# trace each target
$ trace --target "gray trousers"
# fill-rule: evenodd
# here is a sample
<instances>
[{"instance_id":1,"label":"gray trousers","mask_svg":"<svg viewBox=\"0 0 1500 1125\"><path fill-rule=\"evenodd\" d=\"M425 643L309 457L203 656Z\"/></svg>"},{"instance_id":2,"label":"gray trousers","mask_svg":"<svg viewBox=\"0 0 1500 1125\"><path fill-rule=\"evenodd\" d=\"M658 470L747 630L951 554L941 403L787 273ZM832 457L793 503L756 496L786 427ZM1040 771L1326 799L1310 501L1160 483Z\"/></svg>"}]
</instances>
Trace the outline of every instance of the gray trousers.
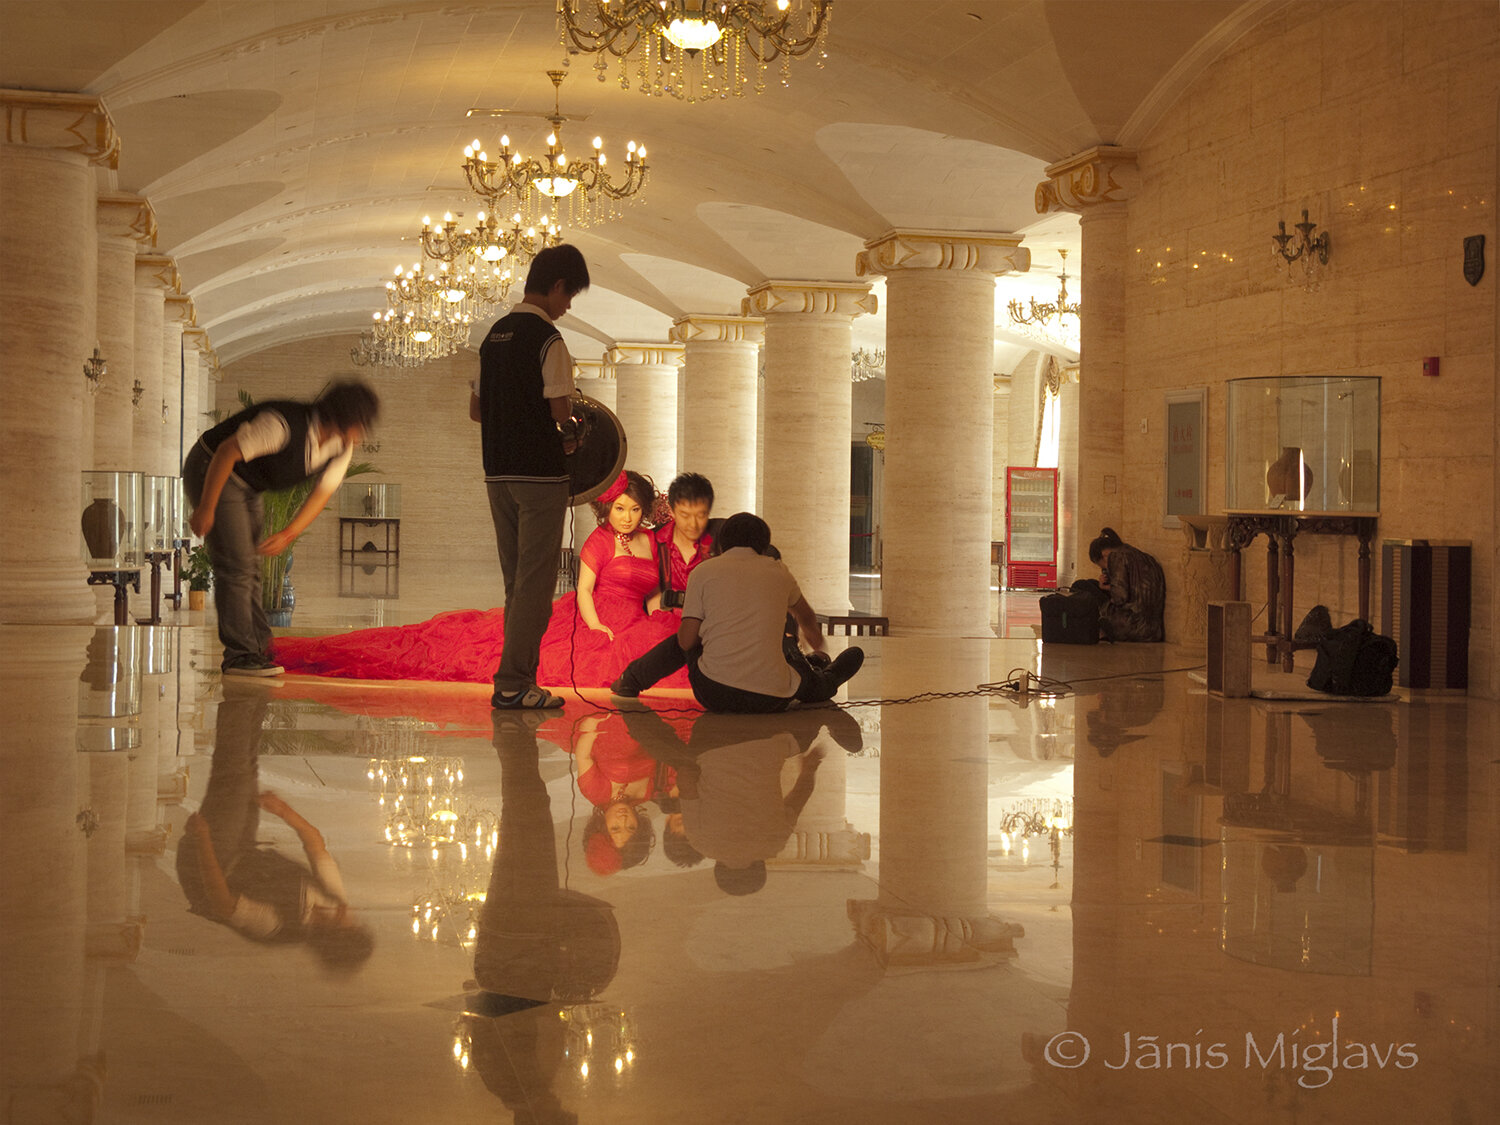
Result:
<instances>
[{"instance_id":1,"label":"gray trousers","mask_svg":"<svg viewBox=\"0 0 1500 1125\"><path fill-rule=\"evenodd\" d=\"M214 569L214 598L225 665L245 655L269 655L272 636L262 594L262 561L256 549L262 534L263 514L261 495L231 475L222 491L215 510L214 525L204 540ZM195 444L183 466L184 490L195 508L201 496L210 456L201 444Z\"/></svg>"},{"instance_id":2,"label":"gray trousers","mask_svg":"<svg viewBox=\"0 0 1500 1125\"><path fill-rule=\"evenodd\" d=\"M562 535L568 509L569 485L566 481L551 483L492 481L487 485L505 591L503 647L500 664L493 678L495 692L507 695L523 692L536 684L540 644L552 612L552 598L556 584Z\"/></svg>"}]
</instances>

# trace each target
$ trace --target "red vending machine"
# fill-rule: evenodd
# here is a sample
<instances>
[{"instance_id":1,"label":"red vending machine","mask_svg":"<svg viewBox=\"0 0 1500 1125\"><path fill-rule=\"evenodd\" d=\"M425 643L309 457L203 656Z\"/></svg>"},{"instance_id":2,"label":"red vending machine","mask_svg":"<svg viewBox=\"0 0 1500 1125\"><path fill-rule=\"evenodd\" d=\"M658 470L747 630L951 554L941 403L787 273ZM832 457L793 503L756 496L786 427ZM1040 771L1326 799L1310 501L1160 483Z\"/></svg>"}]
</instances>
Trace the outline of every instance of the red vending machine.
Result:
<instances>
[{"instance_id":1,"label":"red vending machine","mask_svg":"<svg viewBox=\"0 0 1500 1125\"><path fill-rule=\"evenodd\" d=\"M1054 468L1006 467L1006 537L1007 587L1055 589L1057 585L1057 506L1058 470Z\"/></svg>"}]
</instances>

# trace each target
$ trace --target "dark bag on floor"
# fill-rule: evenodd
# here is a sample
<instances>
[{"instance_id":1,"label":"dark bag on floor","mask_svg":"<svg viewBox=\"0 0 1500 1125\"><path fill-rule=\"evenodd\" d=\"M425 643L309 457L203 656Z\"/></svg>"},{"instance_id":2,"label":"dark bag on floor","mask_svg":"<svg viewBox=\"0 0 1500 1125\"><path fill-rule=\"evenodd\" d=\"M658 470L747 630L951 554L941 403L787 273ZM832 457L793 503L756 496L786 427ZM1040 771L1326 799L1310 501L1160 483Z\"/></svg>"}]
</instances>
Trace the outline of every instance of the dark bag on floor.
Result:
<instances>
[{"instance_id":1,"label":"dark bag on floor","mask_svg":"<svg viewBox=\"0 0 1500 1125\"><path fill-rule=\"evenodd\" d=\"M1318 644L1316 662L1306 684L1309 688L1337 695L1364 696L1380 696L1391 693L1394 670L1398 663L1397 646L1392 639L1375 633L1371 625L1363 619L1357 619L1332 631Z\"/></svg>"},{"instance_id":2,"label":"dark bag on floor","mask_svg":"<svg viewBox=\"0 0 1500 1125\"><path fill-rule=\"evenodd\" d=\"M1099 600L1088 594L1060 594L1045 595L1040 600L1043 643L1078 644L1096 644L1099 640Z\"/></svg>"}]
</instances>

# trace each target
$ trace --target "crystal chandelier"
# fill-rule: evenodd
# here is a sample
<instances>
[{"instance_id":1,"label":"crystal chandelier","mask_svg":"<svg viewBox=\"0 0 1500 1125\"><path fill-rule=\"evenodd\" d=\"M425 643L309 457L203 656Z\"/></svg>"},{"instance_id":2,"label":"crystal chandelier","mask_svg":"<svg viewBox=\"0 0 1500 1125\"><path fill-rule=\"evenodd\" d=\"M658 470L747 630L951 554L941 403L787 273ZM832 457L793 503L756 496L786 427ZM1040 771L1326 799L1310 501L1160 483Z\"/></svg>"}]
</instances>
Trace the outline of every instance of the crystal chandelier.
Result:
<instances>
[{"instance_id":1,"label":"crystal chandelier","mask_svg":"<svg viewBox=\"0 0 1500 1125\"><path fill-rule=\"evenodd\" d=\"M539 249L561 244L562 238L560 228L553 223L544 224L539 233L537 226L523 227L521 214L517 212L512 215L512 226L509 230L503 229L497 216L481 211L477 214L478 229L466 228L459 232L457 221L451 213L445 213L441 225L434 227L430 218L424 216L421 237L424 255L437 261L452 263L465 260L470 256L492 264L509 258L513 272L517 272L533 258Z\"/></svg>"},{"instance_id":2,"label":"crystal chandelier","mask_svg":"<svg viewBox=\"0 0 1500 1125\"><path fill-rule=\"evenodd\" d=\"M583 227L617 217L619 204L636 196L645 182L647 168L645 147L628 142L624 178L616 183L609 175L601 137L594 137L592 155L582 160L569 160L561 138L560 86L566 75L562 70L547 71L555 90L555 111L547 120L552 125L543 159L526 158L511 149L508 135L501 136L499 157L492 161L477 140L465 147L463 168L471 189L493 207L502 199L511 198L532 224L558 226L560 201L567 200L568 226Z\"/></svg>"},{"instance_id":3,"label":"crystal chandelier","mask_svg":"<svg viewBox=\"0 0 1500 1125\"><path fill-rule=\"evenodd\" d=\"M874 378L883 378L885 373L885 349L877 349L870 351L860 347L851 353L851 382L862 382Z\"/></svg>"},{"instance_id":4,"label":"crystal chandelier","mask_svg":"<svg viewBox=\"0 0 1500 1125\"><path fill-rule=\"evenodd\" d=\"M1060 283L1060 291L1056 303L1039 304L1034 298L1029 298L1029 311L1024 310L1018 300L1012 299L1009 303L1009 315L1015 324L1042 326L1052 319L1070 315L1081 318L1081 304L1077 303L1069 304L1066 283L1066 250L1058 250L1063 262Z\"/></svg>"},{"instance_id":5,"label":"crystal chandelier","mask_svg":"<svg viewBox=\"0 0 1500 1125\"><path fill-rule=\"evenodd\" d=\"M791 60L818 51L818 65L822 66L833 0L558 0L559 39L565 50L596 54L595 68L599 81L605 81L609 55L618 58L620 87L630 88L630 57L635 56L637 87L645 94L693 101L744 96L751 69L755 70L754 93L764 91L767 64L780 59L782 86L789 85Z\"/></svg>"}]
</instances>

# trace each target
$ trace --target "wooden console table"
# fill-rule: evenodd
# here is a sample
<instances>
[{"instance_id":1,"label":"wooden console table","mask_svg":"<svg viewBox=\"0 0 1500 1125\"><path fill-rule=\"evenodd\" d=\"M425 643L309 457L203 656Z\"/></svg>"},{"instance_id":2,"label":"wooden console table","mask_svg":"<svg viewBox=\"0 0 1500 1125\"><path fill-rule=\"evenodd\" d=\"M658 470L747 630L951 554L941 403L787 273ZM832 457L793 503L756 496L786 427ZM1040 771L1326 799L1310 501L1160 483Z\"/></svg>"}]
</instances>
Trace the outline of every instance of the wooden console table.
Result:
<instances>
[{"instance_id":1,"label":"wooden console table","mask_svg":"<svg viewBox=\"0 0 1500 1125\"><path fill-rule=\"evenodd\" d=\"M1267 535L1267 631L1251 639L1266 644L1267 664L1279 661L1284 672L1293 670L1295 618L1294 613L1294 540L1299 533L1350 536L1358 539L1359 617L1369 620L1370 604L1370 543L1375 534L1380 513L1260 511L1231 511L1227 513L1230 556L1230 579L1234 601L1242 598L1240 551L1261 534Z\"/></svg>"}]
</instances>

